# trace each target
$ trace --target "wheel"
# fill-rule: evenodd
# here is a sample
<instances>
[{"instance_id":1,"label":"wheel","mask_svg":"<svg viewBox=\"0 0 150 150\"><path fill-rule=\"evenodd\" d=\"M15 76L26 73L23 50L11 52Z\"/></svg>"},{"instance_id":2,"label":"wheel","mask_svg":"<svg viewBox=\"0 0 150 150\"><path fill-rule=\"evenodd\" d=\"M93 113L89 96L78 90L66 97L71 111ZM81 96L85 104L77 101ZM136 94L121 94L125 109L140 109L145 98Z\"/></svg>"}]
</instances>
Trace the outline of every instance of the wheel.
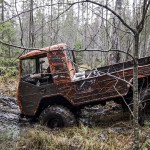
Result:
<instances>
[{"instance_id":1,"label":"wheel","mask_svg":"<svg viewBox=\"0 0 150 150\"><path fill-rule=\"evenodd\" d=\"M138 121L141 126L145 125L144 124L145 119L147 114L150 114L150 100L149 102L150 94L150 89L142 89L141 92L139 90L139 117L138 115L139 120ZM133 101L132 97L128 97L127 99L127 103L130 108L131 111L133 111ZM129 111L129 109L125 103L122 103L122 107L124 110L125 111ZM133 119L132 115L131 118Z\"/></svg>"},{"instance_id":2,"label":"wheel","mask_svg":"<svg viewBox=\"0 0 150 150\"><path fill-rule=\"evenodd\" d=\"M141 92L139 94L139 124L142 126L144 126L144 123L146 118L149 113L150 115L150 89L146 88L145 89L143 88Z\"/></svg>"},{"instance_id":3,"label":"wheel","mask_svg":"<svg viewBox=\"0 0 150 150\"><path fill-rule=\"evenodd\" d=\"M139 106L142 116L141 114L141 119L144 126L144 122L145 120L148 116L149 114L150 116L150 89L148 88L144 89L143 89L140 94L140 108Z\"/></svg>"},{"instance_id":4,"label":"wheel","mask_svg":"<svg viewBox=\"0 0 150 150\"><path fill-rule=\"evenodd\" d=\"M67 127L72 126L76 124L76 120L73 114L66 108L62 106L58 106L56 105L54 106L49 106L45 109L44 109L39 118L40 119L40 123L43 125L45 125L51 128L62 127Z\"/></svg>"},{"instance_id":5,"label":"wheel","mask_svg":"<svg viewBox=\"0 0 150 150\"><path fill-rule=\"evenodd\" d=\"M140 92L140 96L141 104L143 105L141 105L144 110L144 111L146 115L149 114L150 114L150 90L148 87L147 89L143 89L141 93Z\"/></svg>"}]
</instances>

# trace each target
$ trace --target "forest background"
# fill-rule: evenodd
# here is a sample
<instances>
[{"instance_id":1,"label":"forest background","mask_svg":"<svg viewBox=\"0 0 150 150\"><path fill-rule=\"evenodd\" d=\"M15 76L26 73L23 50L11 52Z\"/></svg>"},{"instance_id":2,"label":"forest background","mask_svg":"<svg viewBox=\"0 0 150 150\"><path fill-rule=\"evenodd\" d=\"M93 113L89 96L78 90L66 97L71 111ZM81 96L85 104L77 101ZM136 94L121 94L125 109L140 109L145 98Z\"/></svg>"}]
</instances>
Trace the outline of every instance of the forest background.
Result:
<instances>
[{"instance_id":1,"label":"forest background","mask_svg":"<svg viewBox=\"0 0 150 150\"><path fill-rule=\"evenodd\" d=\"M123 25L116 16L115 16L103 7L98 6L91 3L79 3L78 4L79 0L42 0L38 1L28 0L0 0L1 12L0 37L1 40L0 45L0 69L2 73L16 74L17 70L17 59L20 55L29 51L28 48L40 48L60 43L65 43L69 46L71 50L90 49L98 49L98 52L91 52L93 51L85 52L75 53L77 60L77 64L84 66L87 68L94 68L106 65L120 62L125 61L131 59L127 53L132 54L133 52L133 35L130 30ZM117 13L123 18L125 22L132 26L136 17L137 19L142 11L141 9L142 1L138 1L120 0L97 0L97 2L109 7ZM139 49L139 57L149 56L150 41L149 16L146 19L144 28L140 36ZM18 45L27 48L25 49L17 48L2 44L2 42L14 45ZM119 50L123 51L127 54L117 52L105 53L100 51L111 50L115 50ZM138 10L136 14L134 13L135 9ZM74 6L70 4L77 2ZM150 13L149 11L147 17Z\"/></svg>"}]
</instances>

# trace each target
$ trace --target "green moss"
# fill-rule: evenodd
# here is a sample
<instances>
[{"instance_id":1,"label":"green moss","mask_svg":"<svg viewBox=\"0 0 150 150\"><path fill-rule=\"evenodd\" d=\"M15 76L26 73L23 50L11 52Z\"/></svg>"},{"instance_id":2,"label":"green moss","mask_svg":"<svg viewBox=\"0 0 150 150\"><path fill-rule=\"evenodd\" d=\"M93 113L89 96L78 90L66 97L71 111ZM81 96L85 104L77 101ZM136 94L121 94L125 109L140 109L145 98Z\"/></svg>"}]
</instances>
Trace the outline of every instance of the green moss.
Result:
<instances>
[{"instance_id":1,"label":"green moss","mask_svg":"<svg viewBox=\"0 0 150 150\"><path fill-rule=\"evenodd\" d=\"M150 121L145 121L144 124L146 126L150 126Z\"/></svg>"}]
</instances>

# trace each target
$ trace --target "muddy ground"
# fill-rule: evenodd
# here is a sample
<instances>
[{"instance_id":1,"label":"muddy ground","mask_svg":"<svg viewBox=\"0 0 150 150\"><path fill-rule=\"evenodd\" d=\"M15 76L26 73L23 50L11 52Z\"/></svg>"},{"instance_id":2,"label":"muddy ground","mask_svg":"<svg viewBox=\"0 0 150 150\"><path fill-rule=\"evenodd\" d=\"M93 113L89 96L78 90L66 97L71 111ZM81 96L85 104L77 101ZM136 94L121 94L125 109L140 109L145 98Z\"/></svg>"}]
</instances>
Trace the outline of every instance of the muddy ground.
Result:
<instances>
[{"instance_id":1,"label":"muddy ground","mask_svg":"<svg viewBox=\"0 0 150 150\"><path fill-rule=\"evenodd\" d=\"M19 113L19 109L16 103L16 99L12 97L2 96L0 96L0 149L11 149L12 145L19 137L21 133L25 128L25 123L23 126L23 123L19 123L19 117L18 119Z\"/></svg>"},{"instance_id":2,"label":"muddy ground","mask_svg":"<svg viewBox=\"0 0 150 150\"><path fill-rule=\"evenodd\" d=\"M28 120L24 120L20 122L18 117L20 112L18 107L16 103L16 99L12 97L0 96L0 149L3 150L7 149L9 150L13 150L13 146L20 137L21 137L22 133L25 133L29 128L33 128L37 126L39 122L33 123L29 122ZM89 110L89 108L88 108L82 112L82 118L80 118L80 122L91 127L91 128L96 127L103 129L104 129L105 132L108 128L119 134L131 134L133 130L131 122L129 113L124 113L119 105L115 105L111 103L104 107L98 106L95 107ZM101 138L105 138L103 134L100 134L100 140Z\"/></svg>"},{"instance_id":3,"label":"muddy ground","mask_svg":"<svg viewBox=\"0 0 150 150\"><path fill-rule=\"evenodd\" d=\"M19 112L20 114L19 108L17 105L16 100L14 97L0 96L0 144L3 146L6 142L6 140L15 142L24 130L26 130L26 127L33 127L39 123L37 122L35 123L31 125L31 124L32 123L25 119L21 121L19 121ZM119 131L128 129L129 127L130 126L126 127L125 128L123 124L127 124L128 121L129 123L129 115L124 113L118 105L116 106L111 106L110 104L104 107L98 106L97 106L91 109L88 108L82 112L82 118L80 118L80 123L84 123L82 124L87 125L90 127L93 127L98 126L103 128L110 127L112 126L113 130ZM115 126L113 125L117 123L119 125Z\"/></svg>"},{"instance_id":4,"label":"muddy ground","mask_svg":"<svg viewBox=\"0 0 150 150\"><path fill-rule=\"evenodd\" d=\"M17 83L15 79L11 79L6 82L0 83L0 149L5 149L5 144L7 143L7 149L11 149L12 145L11 144L15 142L19 137L22 133L22 132L26 130L27 127L31 127L33 128L37 123L31 125L31 123L27 120L19 121L19 114L20 112L16 102L16 100L14 96L16 91ZM123 112L120 105L115 104L111 102L106 104L108 105L103 107L98 105L92 108L85 108L87 109L82 111L82 118L80 118L80 122L91 127L98 127L106 129L109 127L110 128L116 132L124 132L128 131L133 128L132 127L132 122L130 119L130 114L128 113Z\"/></svg>"},{"instance_id":5,"label":"muddy ground","mask_svg":"<svg viewBox=\"0 0 150 150\"><path fill-rule=\"evenodd\" d=\"M12 145L11 145L13 140L14 142L19 136L22 130L23 132L24 128L25 127L21 127L23 126L22 123L19 123L19 119L18 117L20 112L18 107L16 101L15 95L17 86L17 82L15 78L9 78L9 79L2 77L0 77L0 149L5 149L5 145L10 145L10 148L7 147L7 149L11 149Z\"/></svg>"}]
</instances>

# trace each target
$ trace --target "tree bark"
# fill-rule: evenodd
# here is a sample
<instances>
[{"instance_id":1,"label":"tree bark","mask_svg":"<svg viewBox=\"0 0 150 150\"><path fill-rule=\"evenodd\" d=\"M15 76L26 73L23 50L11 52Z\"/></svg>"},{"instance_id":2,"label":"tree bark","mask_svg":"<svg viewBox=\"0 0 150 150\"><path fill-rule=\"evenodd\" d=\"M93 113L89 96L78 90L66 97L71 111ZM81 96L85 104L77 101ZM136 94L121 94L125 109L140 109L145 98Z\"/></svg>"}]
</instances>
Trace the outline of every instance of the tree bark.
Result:
<instances>
[{"instance_id":1,"label":"tree bark","mask_svg":"<svg viewBox=\"0 0 150 150\"><path fill-rule=\"evenodd\" d=\"M2 0L1 3L1 11L2 9L1 14L1 19L3 23L4 21L4 0ZM3 40L4 36L2 32L2 36L1 36Z\"/></svg>"},{"instance_id":2,"label":"tree bark","mask_svg":"<svg viewBox=\"0 0 150 150\"><path fill-rule=\"evenodd\" d=\"M33 0L30 0L30 8L31 12L30 10L30 16L29 29L29 47L34 47L34 27L33 14Z\"/></svg>"},{"instance_id":3,"label":"tree bark","mask_svg":"<svg viewBox=\"0 0 150 150\"><path fill-rule=\"evenodd\" d=\"M54 44L53 43L53 37L51 36L53 36L52 32L53 22L52 24L53 14L53 9L52 4L53 6L53 0L51 0L51 11L50 9L51 13L50 11L51 15L51 16L50 20L51 18L50 25L50 45Z\"/></svg>"},{"instance_id":4,"label":"tree bark","mask_svg":"<svg viewBox=\"0 0 150 150\"><path fill-rule=\"evenodd\" d=\"M133 112L134 116L133 117L134 133L134 139L133 148L134 150L138 150L139 148L139 126L138 122L139 118L138 115L139 117L139 101L138 86L138 61L139 45L139 33L136 34L135 32L134 37L134 47L133 51L134 59L133 76L133 86L134 84L133 89Z\"/></svg>"}]
</instances>

